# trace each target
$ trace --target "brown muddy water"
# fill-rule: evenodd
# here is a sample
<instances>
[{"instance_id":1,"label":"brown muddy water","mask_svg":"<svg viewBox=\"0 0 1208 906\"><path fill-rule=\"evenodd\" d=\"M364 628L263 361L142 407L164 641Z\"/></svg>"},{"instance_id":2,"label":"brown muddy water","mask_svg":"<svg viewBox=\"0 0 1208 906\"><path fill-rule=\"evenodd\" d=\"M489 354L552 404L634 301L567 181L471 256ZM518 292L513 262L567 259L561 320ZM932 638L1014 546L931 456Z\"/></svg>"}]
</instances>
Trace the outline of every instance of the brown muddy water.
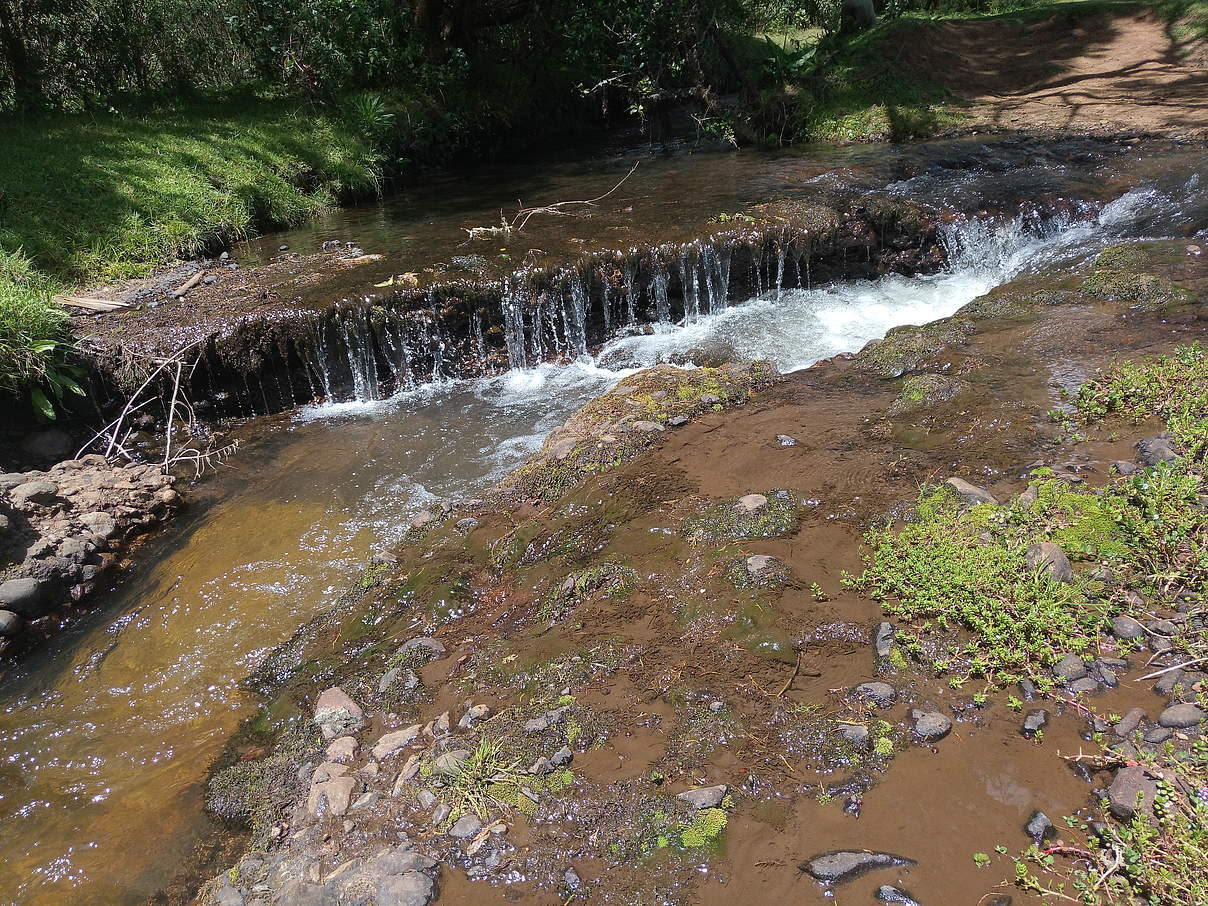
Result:
<instances>
[{"instance_id":1,"label":"brown muddy water","mask_svg":"<svg viewBox=\"0 0 1208 906\"><path fill-rule=\"evenodd\" d=\"M389 400L321 406L231 426L246 444L234 462L198 486L193 507L140 554L144 564L92 614L6 674L0 693L0 900L17 904L142 904L170 881L213 827L200 808L206 768L257 703L239 687L266 654L358 579L371 552L398 539L408 513L435 499L463 498L524 459L570 412L636 368L663 361L771 358L788 371L863 345L898 323L923 323L949 314L989 289L1037 268L1074 265L1121 237L1183 236L1188 224L1208 224L1202 153L1177 149L1161 154L1115 150L1088 163L1071 150L1065 165L1045 154L996 175L994 155L965 154L959 167L940 149L879 149L752 159L741 155L702 155L655 163L665 178L632 195L618 195L609 215L623 221L626 207L661 205L668 219L689 187L757 184L764 198L811 181L890 182L902 193L968 210L1011 207L1032 194L1068 193L1107 206L1042 224L1008 216L953 224L946 237L952 268L928 278L889 277L810 290L775 291L697 322L619 339L576 364L545 366L474 382L431 385ZM334 217L302 232L267 238L244 257L335 239L389 252L378 273L412 270L412 262L454 255L468 225L488 222L501 205L593 197L629 170L628 158L549 167L538 174L501 170L441 182L419 193ZM911 754L872 795L900 803L922 785L943 787L922 750ZM966 779L986 790L985 809L1009 800L1022 779L989 774ZM758 852L729 854L771 864L803 855L776 851L773 821ZM500 892L453 882L447 902L488 903ZM441 216L425 218L410 213L438 196L448 204ZM967 807L940 794L918 807L940 810ZM766 900L791 894L777 880L758 893ZM704 886L702 902L717 902L735 892ZM877 845L877 841L840 839L849 829L835 825L834 844ZM967 772L977 774L978 749L972 748ZM988 730L975 745L997 746Z\"/></svg>"}]
</instances>

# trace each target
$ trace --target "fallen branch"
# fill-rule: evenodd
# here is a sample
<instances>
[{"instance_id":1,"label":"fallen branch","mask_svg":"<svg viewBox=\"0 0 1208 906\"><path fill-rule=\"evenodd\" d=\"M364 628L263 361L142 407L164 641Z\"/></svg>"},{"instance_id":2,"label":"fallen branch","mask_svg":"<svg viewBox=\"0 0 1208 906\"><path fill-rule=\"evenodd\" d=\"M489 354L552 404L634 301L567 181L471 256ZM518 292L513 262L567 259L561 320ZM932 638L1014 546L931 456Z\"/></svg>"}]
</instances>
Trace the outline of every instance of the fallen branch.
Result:
<instances>
[{"instance_id":1,"label":"fallen branch","mask_svg":"<svg viewBox=\"0 0 1208 906\"><path fill-rule=\"evenodd\" d=\"M1208 662L1208 656L1190 660L1180 664L1172 665L1138 678L1135 682L1139 682L1154 678L1172 671L1201 663Z\"/></svg>"},{"instance_id":2,"label":"fallen branch","mask_svg":"<svg viewBox=\"0 0 1208 906\"><path fill-rule=\"evenodd\" d=\"M173 298L181 298L199 283L205 274L200 270L177 288L172 294Z\"/></svg>"}]
</instances>

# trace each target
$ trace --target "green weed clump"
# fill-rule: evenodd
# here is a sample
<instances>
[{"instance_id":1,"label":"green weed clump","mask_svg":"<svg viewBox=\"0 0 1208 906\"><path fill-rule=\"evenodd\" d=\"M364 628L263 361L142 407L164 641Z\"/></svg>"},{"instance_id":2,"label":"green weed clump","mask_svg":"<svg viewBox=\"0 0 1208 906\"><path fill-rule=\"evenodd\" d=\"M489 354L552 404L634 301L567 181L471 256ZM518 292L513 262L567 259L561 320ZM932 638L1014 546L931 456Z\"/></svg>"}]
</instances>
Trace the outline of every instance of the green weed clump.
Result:
<instances>
[{"instance_id":1,"label":"green weed clump","mask_svg":"<svg viewBox=\"0 0 1208 906\"><path fill-rule=\"evenodd\" d=\"M68 349L65 328L67 314L51 302L51 295L57 288L55 281L37 272L27 257L20 252L7 252L0 246L0 399L28 401L42 417L54 418L55 402L67 393L82 394L73 367L65 360Z\"/></svg>"}]
</instances>

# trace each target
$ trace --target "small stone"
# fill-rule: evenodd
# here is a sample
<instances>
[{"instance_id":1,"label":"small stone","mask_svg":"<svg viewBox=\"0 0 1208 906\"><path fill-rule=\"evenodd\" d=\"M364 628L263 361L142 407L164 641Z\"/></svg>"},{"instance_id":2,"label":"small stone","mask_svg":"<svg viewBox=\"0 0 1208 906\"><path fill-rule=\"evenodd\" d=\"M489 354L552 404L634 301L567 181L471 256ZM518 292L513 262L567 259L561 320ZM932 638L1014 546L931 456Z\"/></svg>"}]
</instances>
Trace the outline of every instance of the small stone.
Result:
<instances>
[{"instance_id":1,"label":"small stone","mask_svg":"<svg viewBox=\"0 0 1208 906\"><path fill-rule=\"evenodd\" d=\"M1175 669L1161 675L1157 680L1153 688L1154 693L1162 697L1169 697L1174 693L1175 689L1184 685L1184 672L1180 669Z\"/></svg>"},{"instance_id":2,"label":"small stone","mask_svg":"<svg viewBox=\"0 0 1208 906\"><path fill-rule=\"evenodd\" d=\"M838 734L857 748L868 748L870 744L870 731L866 725L858 724L848 724L840 727Z\"/></svg>"},{"instance_id":3,"label":"small stone","mask_svg":"<svg viewBox=\"0 0 1208 906\"><path fill-rule=\"evenodd\" d=\"M26 618L33 619L42 616L45 610L43 589L39 582L32 578L17 578L0 583L0 607Z\"/></svg>"},{"instance_id":4,"label":"small stone","mask_svg":"<svg viewBox=\"0 0 1208 906\"><path fill-rule=\"evenodd\" d=\"M377 885L374 903L378 906L428 906L437 898L438 890L435 880L426 873L418 871L408 871L400 875L391 875L381 879Z\"/></svg>"},{"instance_id":5,"label":"small stone","mask_svg":"<svg viewBox=\"0 0 1208 906\"><path fill-rule=\"evenodd\" d=\"M407 760L397 776L392 789L392 796L396 797L400 796L406 784L407 784L417 776L422 758L422 753L414 753Z\"/></svg>"},{"instance_id":6,"label":"small stone","mask_svg":"<svg viewBox=\"0 0 1208 906\"><path fill-rule=\"evenodd\" d=\"M1157 793L1157 784L1147 773L1143 766L1133 765L1119 769L1107 791L1110 810L1114 816L1123 821L1129 821L1140 811L1152 815L1153 806Z\"/></svg>"},{"instance_id":7,"label":"small stone","mask_svg":"<svg viewBox=\"0 0 1208 906\"><path fill-rule=\"evenodd\" d=\"M436 803L437 797L431 790L423 789L417 794L416 799L420 806L425 809L431 808Z\"/></svg>"},{"instance_id":8,"label":"small stone","mask_svg":"<svg viewBox=\"0 0 1208 906\"><path fill-rule=\"evenodd\" d=\"M528 769L528 773L532 775L543 776L553 773L554 767L549 759L545 757L539 757Z\"/></svg>"},{"instance_id":9,"label":"small stone","mask_svg":"<svg viewBox=\"0 0 1208 906\"><path fill-rule=\"evenodd\" d=\"M1152 727L1143 734L1143 741L1152 745L1157 745L1163 743L1169 739L1172 735L1171 729L1163 727Z\"/></svg>"},{"instance_id":10,"label":"small stone","mask_svg":"<svg viewBox=\"0 0 1208 906\"><path fill-rule=\"evenodd\" d=\"M852 697L870 701L881 707L887 707L893 704L897 698L896 690L888 683L877 681L860 683L852 689Z\"/></svg>"},{"instance_id":11,"label":"small stone","mask_svg":"<svg viewBox=\"0 0 1208 906\"><path fill-rule=\"evenodd\" d=\"M572 751L568 746L564 746L556 752L550 758L550 762L554 765L560 767L570 763L574 756Z\"/></svg>"},{"instance_id":12,"label":"small stone","mask_svg":"<svg viewBox=\"0 0 1208 906\"><path fill-rule=\"evenodd\" d=\"M461 766L472 754L469 750L462 749L444 753L433 761L433 771L446 776L457 773Z\"/></svg>"},{"instance_id":13,"label":"small stone","mask_svg":"<svg viewBox=\"0 0 1208 906\"><path fill-rule=\"evenodd\" d=\"M798 445L797 439L788 435L781 434L776 436L776 441L780 447L790 447Z\"/></svg>"},{"instance_id":14,"label":"small stone","mask_svg":"<svg viewBox=\"0 0 1208 906\"><path fill-rule=\"evenodd\" d=\"M887 904L895 904L895 906L921 906L921 904L911 895L902 889L888 885L881 885L874 893L875 898Z\"/></svg>"},{"instance_id":15,"label":"small stone","mask_svg":"<svg viewBox=\"0 0 1208 906\"><path fill-rule=\"evenodd\" d=\"M417 724L404 729L383 735L372 750L373 757L380 761L387 759L419 737L422 729L421 725Z\"/></svg>"},{"instance_id":16,"label":"small stone","mask_svg":"<svg viewBox=\"0 0 1208 906\"><path fill-rule=\"evenodd\" d=\"M326 749L326 757L329 762L348 762L354 758L358 747L357 738L350 736L344 736L334 740Z\"/></svg>"},{"instance_id":17,"label":"small stone","mask_svg":"<svg viewBox=\"0 0 1208 906\"><path fill-rule=\"evenodd\" d=\"M1113 732L1120 738L1126 738L1132 735L1148 717L1147 712L1141 708L1134 708L1127 713L1113 728Z\"/></svg>"},{"instance_id":18,"label":"small stone","mask_svg":"<svg viewBox=\"0 0 1208 906\"><path fill-rule=\"evenodd\" d=\"M475 517L466 517L459 520L455 523L455 528L460 534L467 535L473 531L478 526L479 522Z\"/></svg>"},{"instance_id":19,"label":"small stone","mask_svg":"<svg viewBox=\"0 0 1208 906\"><path fill-rule=\"evenodd\" d=\"M347 813L359 783L354 777L341 776L319 783L313 784L308 797L307 807L311 814L321 817L325 814L341 816Z\"/></svg>"},{"instance_id":20,"label":"small stone","mask_svg":"<svg viewBox=\"0 0 1208 906\"><path fill-rule=\"evenodd\" d=\"M707 393L700 396L700 402L706 406L713 406L721 403L721 398L717 394Z\"/></svg>"},{"instance_id":21,"label":"small stone","mask_svg":"<svg viewBox=\"0 0 1208 906\"><path fill-rule=\"evenodd\" d=\"M1025 826L1025 832L1035 843L1040 844L1043 840L1052 838L1057 836L1057 830L1044 812L1036 810L1029 819Z\"/></svg>"},{"instance_id":22,"label":"small stone","mask_svg":"<svg viewBox=\"0 0 1208 906\"><path fill-rule=\"evenodd\" d=\"M278 247L280 252L284 252L289 250L289 246L284 244Z\"/></svg>"},{"instance_id":23,"label":"small stone","mask_svg":"<svg viewBox=\"0 0 1208 906\"><path fill-rule=\"evenodd\" d=\"M874 636L874 646L876 657L883 660L891 656L895 644L896 628L892 623L882 622L878 626Z\"/></svg>"},{"instance_id":24,"label":"small stone","mask_svg":"<svg viewBox=\"0 0 1208 906\"><path fill-rule=\"evenodd\" d=\"M1112 633L1116 638L1123 640L1133 640L1146 638L1147 634L1141 623L1130 616L1122 615L1113 620Z\"/></svg>"},{"instance_id":25,"label":"small stone","mask_svg":"<svg viewBox=\"0 0 1208 906\"><path fill-rule=\"evenodd\" d=\"M1034 571L1046 574L1054 581L1064 583L1071 582L1074 574L1068 557L1058 544L1051 542L1041 542L1028 546L1026 553L1026 561L1029 568Z\"/></svg>"},{"instance_id":26,"label":"small stone","mask_svg":"<svg viewBox=\"0 0 1208 906\"><path fill-rule=\"evenodd\" d=\"M227 883L214 893L213 898L215 906L244 906L245 902L244 898L240 891Z\"/></svg>"},{"instance_id":27,"label":"small stone","mask_svg":"<svg viewBox=\"0 0 1208 906\"><path fill-rule=\"evenodd\" d=\"M1090 676L1085 676L1069 684L1070 691L1075 695L1093 694L1102 691L1102 687L1098 679Z\"/></svg>"},{"instance_id":28,"label":"small stone","mask_svg":"<svg viewBox=\"0 0 1208 906\"><path fill-rule=\"evenodd\" d=\"M583 883L581 878L573 867L568 867L563 874L563 879L564 883L569 890L576 891L581 889Z\"/></svg>"},{"instance_id":29,"label":"small stone","mask_svg":"<svg viewBox=\"0 0 1208 906\"><path fill-rule=\"evenodd\" d=\"M421 531L437 520L437 516L430 511L424 510L416 514L411 518L409 523L412 528L418 531Z\"/></svg>"},{"instance_id":30,"label":"small stone","mask_svg":"<svg viewBox=\"0 0 1208 906\"><path fill-rule=\"evenodd\" d=\"M24 625L24 620L20 615L8 610L0 610L0 637L10 638L19 634Z\"/></svg>"},{"instance_id":31,"label":"small stone","mask_svg":"<svg viewBox=\"0 0 1208 906\"><path fill-rule=\"evenodd\" d=\"M1034 737L1047 726L1050 718L1049 712L1044 709L1033 709L1027 713L1023 722L1021 730L1022 735L1029 738Z\"/></svg>"},{"instance_id":32,"label":"small stone","mask_svg":"<svg viewBox=\"0 0 1208 906\"><path fill-rule=\"evenodd\" d=\"M873 870L915 865L914 860L883 852L842 850L818 855L803 863L800 867L817 880L826 883L841 884Z\"/></svg>"},{"instance_id":33,"label":"small stone","mask_svg":"<svg viewBox=\"0 0 1208 906\"><path fill-rule=\"evenodd\" d=\"M945 715L937 711L924 712L917 710L912 713L915 719L914 726L914 732L919 739L925 742L934 742L946 737L952 728L952 721Z\"/></svg>"},{"instance_id":34,"label":"small stone","mask_svg":"<svg viewBox=\"0 0 1208 906\"><path fill-rule=\"evenodd\" d=\"M753 555L746 558L745 564L748 575L754 582L768 579L774 576L780 563L776 558L768 555Z\"/></svg>"},{"instance_id":35,"label":"small stone","mask_svg":"<svg viewBox=\"0 0 1208 906\"><path fill-rule=\"evenodd\" d=\"M1159 436L1141 440L1136 445L1140 461L1147 466L1154 466L1161 462L1169 462L1178 459L1180 454L1173 442L1167 438Z\"/></svg>"},{"instance_id":36,"label":"small stone","mask_svg":"<svg viewBox=\"0 0 1208 906\"><path fill-rule=\"evenodd\" d=\"M348 811L352 812L364 809L370 807L382 798L382 794L378 791L372 790L364 793L349 807Z\"/></svg>"},{"instance_id":37,"label":"small stone","mask_svg":"<svg viewBox=\"0 0 1208 906\"><path fill-rule=\"evenodd\" d=\"M59 486L52 482L43 480L37 480L24 483L12 488L9 492L10 499L16 507L22 508L30 504L48 504L54 501L59 492Z\"/></svg>"},{"instance_id":38,"label":"small stone","mask_svg":"<svg viewBox=\"0 0 1208 906\"><path fill-rule=\"evenodd\" d=\"M458 723L459 729L468 729L475 723L485 718L490 715L491 711L490 707L484 704L479 704L469 707Z\"/></svg>"},{"instance_id":39,"label":"small stone","mask_svg":"<svg viewBox=\"0 0 1208 906\"><path fill-rule=\"evenodd\" d=\"M749 494L739 498L734 507L740 514L747 515L751 515L761 511L768 506L768 498L761 494Z\"/></svg>"},{"instance_id":40,"label":"small stone","mask_svg":"<svg viewBox=\"0 0 1208 906\"><path fill-rule=\"evenodd\" d=\"M458 819L449 830L449 835L457 839L466 839L476 835L482 830L483 826L482 822L476 815L469 813Z\"/></svg>"},{"instance_id":41,"label":"small stone","mask_svg":"<svg viewBox=\"0 0 1208 906\"><path fill-rule=\"evenodd\" d=\"M970 504L998 504L997 499L986 490L963 479L955 477L947 478L945 483Z\"/></svg>"},{"instance_id":42,"label":"small stone","mask_svg":"<svg viewBox=\"0 0 1208 906\"><path fill-rule=\"evenodd\" d=\"M79 518L80 522L90 529L93 534L107 540L114 538L118 530L117 523L111 515L105 512L96 511L82 514Z\"/></svg>"},{"instance_id":43,"label":"small stone","mask_svg":"<svg viewBox=\"0 0 1208 906\"><path fill-rule=\"evenodd\" d=\"M333 740L338 737L356 732L364 726L365 722L362 710L351 698L338 687L331 687L319 695L313 719L319 726L326 740Z\"/></svg>"},{"instance_id":44,"label":"small stone","mask_svg":"<svg viewBox=\"0 0 1208 906\"><path fill-rule=\"evenodd\" d=\"M451 808L448 804L440 803L434 810L431 816L430 823L435 826L442 824L451 814Z\"/></svg>"},{"instance_id":45,"label":"small stone","mask_svg":"<svg viewBox=\"0 0 1208 906\"><path fill-rule=\"evenodd\" d=\"M681 415L677 415L668 419L667 424L671 427L677 428L687 424L689 420L688 417Z\"/></svg>"},{"instance_id":46,"label":"small stone","mask_svg":"<svg viewBox=\"0 0 1208 906\"><path fill-rule=\"evenodd\" d=\"M656 422L645 420L634 422L632 426L634 430L649 433L656 433L665 431L663 426Z\"/></svg>"},{"instance_id":47,"label":"small stone","mask_svg":"<svg viewBox=\"0 0 1208 906\"><path fill-rule=\"evenodd\" d=\"M1199 725L1208 717L1202 709L1191 703L1181 703L1172 705L1161 712L1156 720L1161 727L1179 729L1187 729Z\"/></svg>"},{"instance_id":48,"label":"small stone","mask_svg":"<svg viewBox=\"0 0 1208 906\"><path fill-rule=\"evenodd\" d=\"M716 808L721 804L728 791L728 785L721 784L709 787L689 790L678 794L677 798L697 809Z\"/></svg>"},{"instance_id":49,"label":"small stone","mask_svg":"<svg viewBox=\"0 0 1208 906\"><path fill-rule=\"evenodd\" d=\"M419 649L426 649L429 653L428 660L440 659L446 656L446 646L437 639L430 637L418 637L410 640L402 645L396 652L396 656L404 656Z\"/></svg>"},{"instance_id":50,"label":"small stone","mask_svg":"<svg viewBox=\"0 0 1208 906\"><path fill-rule=\"evenodd\" d=\"M1078 655L1070 653L1063 656L1052 668L1052 672L1055 677L1068 683L1086 676L1088 671L1086 664Z\"/></svg>"}]
</instances>

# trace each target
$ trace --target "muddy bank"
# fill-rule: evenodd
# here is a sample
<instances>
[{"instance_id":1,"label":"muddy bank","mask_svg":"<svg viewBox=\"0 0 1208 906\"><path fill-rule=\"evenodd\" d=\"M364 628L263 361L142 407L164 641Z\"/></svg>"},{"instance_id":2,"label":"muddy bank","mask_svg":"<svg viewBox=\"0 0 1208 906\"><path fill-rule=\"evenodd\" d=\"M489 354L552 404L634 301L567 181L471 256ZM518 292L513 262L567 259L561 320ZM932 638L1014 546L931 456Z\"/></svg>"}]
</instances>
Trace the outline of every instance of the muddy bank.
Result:
<instances>
[{"instance_id":1,"label":"muddy bank","mask_svg":"<svg viewBox=\"0 0 1208 906\"><path fill-rule=\"evenodd\" d=\"M1077 751L1102 715L1144 709L1115 739L1169 728L1178 690L1136 682L1161 642L1138 643L1122 627L1098 637L1090 668L1055 665L1049 685L1011 693L1038 701L1014 707L1005 692L951 683L901 647L900 628L840 579L861 570L861 535L873 523L908 514L921 484L959 477L955 490L978 500L1015 501L1044 467L1075 486L1098 487L1154 449L1150 424L1070 444L1049 411L1099 367L1202 338L1208 326L1208 265L1194 240L1112 249L1085 270L1017 280L928 326L899 328L865 351L775 379L753 368L643 372L627 380L550 437L542 454L483 498L421 513L401 548L367 566L362 582L261 666L252 685L272 701L220 764L209 791L212 808L251 821L255 851L209 885L199 902L432 902L489 903L524 896L535 902L723 902L741 888L768 900L868 902L888 884L927 904L1032 897L998 887L1010 865L987 871L975 857L1050 836L1037 817L1075 814L1121 775L1065 767L1055 753ZM1180 618L1167 601L1140 596L1129 613L1141 621ZM1189 743L1199 732L1193 723L1135 744ZM1095 568L1069 551L1079 573Z\"/></svg>"},{"instance_id":2,"label":"muddy bank","mask_svg":"<svg viewBox=\"0 0 1208 906\"><path fill-rule=\"evenodd\" d=\"M126 558L141 535L172 516L182 500L173 486L177 479L158 464L114 464L97 454L87 454L80 458L61 461L44 470L11 471L0 474L0 658L26 649L60 628L87 600L88 596L128 562Z\"/></svg>"}]
</instances>

